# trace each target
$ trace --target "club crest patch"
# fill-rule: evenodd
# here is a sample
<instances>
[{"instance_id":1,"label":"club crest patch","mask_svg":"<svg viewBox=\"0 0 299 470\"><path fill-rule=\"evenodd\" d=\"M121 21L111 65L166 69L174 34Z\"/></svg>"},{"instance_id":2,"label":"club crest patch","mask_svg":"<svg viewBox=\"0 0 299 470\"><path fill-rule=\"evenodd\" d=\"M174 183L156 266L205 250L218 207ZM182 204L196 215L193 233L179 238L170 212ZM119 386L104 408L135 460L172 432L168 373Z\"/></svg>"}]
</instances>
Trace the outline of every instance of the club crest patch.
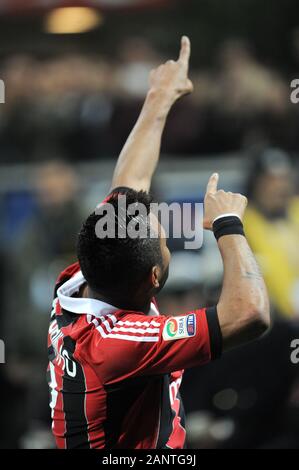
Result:
<instances>
[{"instance_id":1,"label":"club crest patch","mask_svg":"<svg viewBox=\"0 0 299 470\"><path fill-rule=\"evenodd\" d=\"M174 340L192 337L196 335L196 318L195 314L190 314L186 316L177 317L173 317L167 320L163 330L163 339L167 341L168 340Z\"/></svg>"}]
</instances>

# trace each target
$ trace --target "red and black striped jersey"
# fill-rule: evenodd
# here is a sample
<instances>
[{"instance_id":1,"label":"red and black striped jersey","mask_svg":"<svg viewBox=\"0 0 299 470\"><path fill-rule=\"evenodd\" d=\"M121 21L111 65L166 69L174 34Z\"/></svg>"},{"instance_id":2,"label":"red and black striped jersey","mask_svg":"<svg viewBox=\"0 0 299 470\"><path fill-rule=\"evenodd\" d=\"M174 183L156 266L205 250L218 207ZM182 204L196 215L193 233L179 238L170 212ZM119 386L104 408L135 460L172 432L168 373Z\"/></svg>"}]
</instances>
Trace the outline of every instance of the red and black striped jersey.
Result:
<instances>
[{"instance_id":1,"label":"red and black striped jersey","mask_svg":"<svg viewBox=\"0 0 299 470\"><path fill-rule=\"evenodd\" d=\"M121 310L95 299L79 298L76 294L85 280L80 270L79 264L75 263L60 274L56 287L48 337L49 365L48 369L52 416L52 427L58 448L135 449L184 448L186 436L183 407L179 391L184 369L205 364L221 354L221 334L216 309L198 309L178 317L160 315L154 300L148 315L138 312Z\"/></svg>"}]
</instances>

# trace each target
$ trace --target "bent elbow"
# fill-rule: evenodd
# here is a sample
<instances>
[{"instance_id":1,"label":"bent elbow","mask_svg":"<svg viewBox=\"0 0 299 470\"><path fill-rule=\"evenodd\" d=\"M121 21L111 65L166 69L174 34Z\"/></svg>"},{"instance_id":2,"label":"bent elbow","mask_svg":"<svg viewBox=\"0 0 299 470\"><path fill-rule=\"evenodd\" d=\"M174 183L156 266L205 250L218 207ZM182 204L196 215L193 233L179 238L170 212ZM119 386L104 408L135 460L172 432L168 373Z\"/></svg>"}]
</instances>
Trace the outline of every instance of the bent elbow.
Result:
<instances>
[{"instance_id":1,"label":"bent elbow","mask_svg":"<svg viewBox=\"0 0 299 470\"><path fill-rule=\"evenodd\" d=\"M246 315L247 319L248 325L253 334L254 338L258 338L265 334L269 329L271 325L270 314L270 309L268 305L264 309L254 308L249 310Z\"/></svg>"},{"instance_id":2,"label":"bent elbow","mask_svg":"<svg viewBox=\"0 0 299 470\"><path fill-rule=\"evenodd\" d=\"M253 326L255 333L255 337L258 338L262 336L269 330L270 326L270 319L268 320L261 316L260 316L254 319Z\"/></svg>"}]
</instances>

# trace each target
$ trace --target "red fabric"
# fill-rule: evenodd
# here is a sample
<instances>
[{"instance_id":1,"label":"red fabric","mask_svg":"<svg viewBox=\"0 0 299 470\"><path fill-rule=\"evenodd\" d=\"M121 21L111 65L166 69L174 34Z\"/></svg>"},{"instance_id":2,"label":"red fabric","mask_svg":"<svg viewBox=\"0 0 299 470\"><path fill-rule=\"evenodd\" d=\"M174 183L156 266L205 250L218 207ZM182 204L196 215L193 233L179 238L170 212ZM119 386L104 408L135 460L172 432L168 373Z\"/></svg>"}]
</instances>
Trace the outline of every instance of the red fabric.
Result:
<instances>
[{"instance_id":1,"label":"red fabric","mask_svg":"<svg viewBox=\"0 0 299 470\"><path fill-rule=\"evenodd\" d=\"M54 391L57 395L53 412L53 431L58 448L67 448L64 402L66 395L63 389L63 378L66 371L65 359L61 351L64 338L71 338L75 347L73 359L83 369L85 381L84 411L88 427L89 447L102 449L106 446L105 424L109 418L107 400L107 386L116 385L124 380L145 377L152 377L132 407L126 411L122 427L115 448L142 448L147 449L156 448L160 424L161 388L156 378L166 374L170 376L170 400L174 418L168 444L170 448L183 448L186 434L179 416L180 400L178 393L184 369L204 364L210 361L211 355L209 333L205 308L187 314L194 313L196 318L196 336L174 340L165 340L162 335L164 326L169 316L148 316L138 312L118 311L111 316L108 315L100 319L90 315L79 315L75 322L59 329L55 318L50 325L48 345L52 346L57 355L52 361L52 385L56 383ZM58 278L58 283L65 282L79 270L79 264L75 263L64 271ZM56 301L55 312L60 313L59 301Z\"/></svg>"},{"instance_id":2,"label":"red fabric","mask_svg":"<svg viewBox=\"0 0 299 470\"><path fill-rule=\"evenodd\" d=\"M117 333L127 337L152 338L158 337L158 342L143 342L124 340L112 336L108 338L103 338L97 329L93 328L85 338L83 344L78 336L77 355L92 363L97 374L105 384L109 384L138 376L148 375L167 374L171 372L204 364L210 361L211 357L208 327L205 310L195 310L197 329L197 334L193 337L175 340L164 340L162 334L165 323L169 317L163 316L147 316L137 313L120 311L116 313L117 320L123 322L127 321L131 323L143 322L159 324L159 333L135 333L127 332ZM135 328L146 331L147 325L143 326L135 326ZM108 331L102 323L101 327L107 335Z\"/></svg>"}]
</instances>

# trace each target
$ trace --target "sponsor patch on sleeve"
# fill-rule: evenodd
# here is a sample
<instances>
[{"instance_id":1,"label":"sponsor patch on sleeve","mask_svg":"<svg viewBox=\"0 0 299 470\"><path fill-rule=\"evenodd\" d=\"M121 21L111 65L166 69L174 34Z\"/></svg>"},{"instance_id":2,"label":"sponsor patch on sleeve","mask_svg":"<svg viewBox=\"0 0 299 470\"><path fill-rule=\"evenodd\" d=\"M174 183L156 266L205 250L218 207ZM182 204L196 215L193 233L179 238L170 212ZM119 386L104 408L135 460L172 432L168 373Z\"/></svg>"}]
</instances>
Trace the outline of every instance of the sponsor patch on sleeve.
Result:
<instances>
[{"instance_id":1,"label":"sponsor patch on sleeve","mask_svg":"<svg viewBox=\"0 0 299 470\"><path fill-rule=\"evenodd\" d=\"M168 340L174 340L187 338L195 336L196 332L196 318L195 314L188 314L190 315L169 318L166 323L163 330L163 339L167 341Z\"/></svg>"}]
</instances>

